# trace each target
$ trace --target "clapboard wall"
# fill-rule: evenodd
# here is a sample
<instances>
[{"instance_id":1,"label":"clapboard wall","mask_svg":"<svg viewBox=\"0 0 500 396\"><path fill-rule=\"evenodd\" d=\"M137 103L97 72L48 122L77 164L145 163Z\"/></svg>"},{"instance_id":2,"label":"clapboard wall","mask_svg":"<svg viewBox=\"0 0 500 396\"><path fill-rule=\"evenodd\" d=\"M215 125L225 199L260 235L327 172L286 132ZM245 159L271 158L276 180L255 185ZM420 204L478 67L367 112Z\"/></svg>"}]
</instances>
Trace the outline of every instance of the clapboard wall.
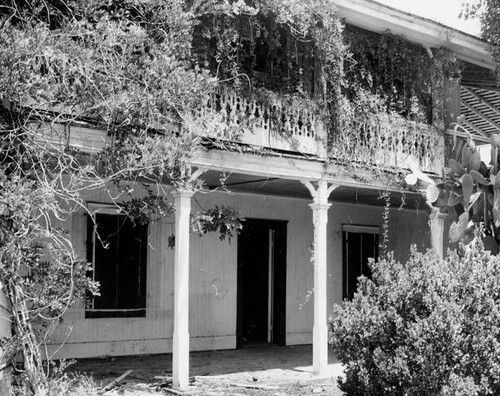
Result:
<instances>
[{"instance_id":1,"label":"clapboard wall","mask_svg":"<svg viewBox=\"0 0 500 396\"><path fill-rule=\"evenodd\" d=\"M51 350L55 357L88 357L106 355L164 353L172 351L174 278L174 251L167 248L167 239L174 231L174 218L150 223L147 276L147 313L145 318L111 318L85 319L83 305L78 303L65 315L64 323L51 337ZM215 205L227 205L237 210L245 217L282 220L287 220L287 278L286 341L288 345L312 343L313 303L313 266L310 260L310 249L313 238L312 212L308 205L310 200L276 197L248 194L231 194L215 192L207 194L196 194L192 210L199 210L198 205L205 208ZM215 233L201 238L192 233L190 262L190 333L192 350L228 349L236 348L237 262L237 240L220 241ZM328 234L328 307L342 300L342 224L381 226L383 208L350 204L333 203L329 211ZM408 255L410 244L416 244L422 249L429 245L428 212L424 211L391 209L389 220L389 249L394 250L396 259L404 260ZM85 258L86 238L86 218L84 212L80 210L61 225L70 230L75 248L81 256ZM110 201L106 194L93 194L88 196L88 201L105 203Z\"/></svg>"}]
</instances>

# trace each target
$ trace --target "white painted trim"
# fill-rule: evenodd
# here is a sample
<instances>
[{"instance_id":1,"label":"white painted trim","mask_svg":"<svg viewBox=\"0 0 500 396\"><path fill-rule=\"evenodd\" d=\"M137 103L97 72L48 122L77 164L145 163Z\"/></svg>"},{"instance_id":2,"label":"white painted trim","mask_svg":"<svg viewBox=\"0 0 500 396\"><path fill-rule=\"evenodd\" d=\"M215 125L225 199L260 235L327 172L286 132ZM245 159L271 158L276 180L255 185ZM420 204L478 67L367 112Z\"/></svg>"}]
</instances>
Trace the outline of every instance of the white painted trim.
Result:
<instances>
[{"instance_id":1,"label":"white painted trim","mask_svg":"<svg viewBox=\"0 0 500 396\"><path fill-rule=\"evenodd\" d=\"M270 178L274 177L291 180L314 182L322 180L333 185L359 188L369 190L381 190L399 193L405 190L389 187L381 182L366 183L357 181L341 166L317 160L294 158L286 158L275 155L266 156L248 153L244 155L244 162L240 153L223 150L211 150L199 149L191 159L191 166L202 166L211 170L224 172L228 174L235 173ZM366 175L370 175L371 171L366 171ZM404 194L412 194L406 190Z\"/></svg>"},{"instance_id":2,"label":"white painted trim","mask_svg":"<svg viewBox=\"0 0 500 396\"><path fill-rule=\"evenodd\" d=\"M381 234L380 233L380 226L371 226L359 225L343 224L342 227L343 231L347 232L356 233Z\"/></svg>"},{"instance_id":3,"label":"white painted trim","mask_svg":"<svg viewBox=\"0 0 500 396\"><path fill-rule=\"evenodd\" d=\"M206 167L212 170L219 170L228 173L238 173L256 176L267 177L276 177L293 180L317 180L321 179L324 172L324 163L319 161L300 159L293 159L283 158L279 156L266 156L248 153L244 155L244 162L240 153L223 150L210 150L200 149L191 157L191 165L194 166Z\"/></svg>"},{"instance_id":4,"label":"white painted trim","mask_svg":"<svg viewBox=\"0 0 500 396\"><path fill-rule=\"evenodd\" d=\"M102 203L88 202L87 204L87 208L89 212L92 216L98 213L99 214L121 215L120 210L117 206L107 203Z\"/></svg>"}]
</instances>

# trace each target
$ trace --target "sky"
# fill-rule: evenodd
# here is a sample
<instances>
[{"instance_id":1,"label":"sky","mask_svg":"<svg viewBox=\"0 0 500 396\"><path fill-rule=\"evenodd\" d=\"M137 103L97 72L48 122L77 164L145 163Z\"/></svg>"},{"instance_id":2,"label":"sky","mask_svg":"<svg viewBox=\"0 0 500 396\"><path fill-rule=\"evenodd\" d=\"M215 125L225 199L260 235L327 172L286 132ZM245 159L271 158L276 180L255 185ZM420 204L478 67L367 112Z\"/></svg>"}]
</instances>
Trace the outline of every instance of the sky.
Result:
<instances>
[{"instance_id":1,"label":"sky","mask_svg":"<svg viewBox=\"0 0 500 396\"><path fill-rule=\"evenodd\" d=\"M410 13L428 18L470 34L478 36L480 32L479 22L475 20L467 20L459 19L459 15L461 10L461 5L464 0L376 0L377 2L406 11Z\"/></svg>"}]
</instances>

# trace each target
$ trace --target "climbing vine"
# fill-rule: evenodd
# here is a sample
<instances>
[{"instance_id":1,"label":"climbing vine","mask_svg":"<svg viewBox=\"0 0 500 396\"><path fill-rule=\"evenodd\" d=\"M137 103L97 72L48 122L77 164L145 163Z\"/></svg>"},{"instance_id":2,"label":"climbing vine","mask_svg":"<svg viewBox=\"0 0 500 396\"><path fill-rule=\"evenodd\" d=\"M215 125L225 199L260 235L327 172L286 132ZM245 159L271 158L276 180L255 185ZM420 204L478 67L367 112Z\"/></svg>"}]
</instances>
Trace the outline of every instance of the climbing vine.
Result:
<instances>
[{"instance_id":1,"label":"climbing vine","mask_svg":"<svg viewBox=\"0 0 500 396\"><path fill-rule=\"evenodd\" d=\"M343 73L342 64L345 48L342 38L342 26L336 15L335 8L330 2L319 0L308 2L274 0L268 1L237 2L229 6L220 6L206 12L200 16L200 22L195 28L193 46L199 62L207 67L223 82L232 86L239 95L248 97L261 103L270 112L266 116L273 121L274 130L286 135L290 131L283 127L285 123L273 104L277 93L286 103L286 108L292 108L298 112L311 111L320 116L325 123L334 127L338 124L337 110L342 102L341 93ZM252 118L252 114L248 113L245 118Z\"/></svg>"},{"instance_id":2,"label":"climbing vine","mask_svg":"<svg viewBox=\"0 0 500 396\"><path fill-rule=\"evenodd\" d=\"M414 156L422 162L432 163L441 153L435 151L436 144L430 136L443 128L445 102L444 87L447 81L459 78L460 64L451 52L443 48L424 48L388 31L381 34L369 32L341 23L332 4L321 0L309 2L281 1L228 2L211 9L198 7L199 22L194 30L193 49L199 64L208 68L225 84L230 84L240 97L247 97L263 106L275 132L290 137L288 124L274 104L276 95L298 114L311 112L322 121L328 135L329 160L345 164L378 165L374 159L374 146L381 146L388 155L380 160L393 169L404 166L389 160L390 152L400 151L399 145L415 149L404 154ZM377 125L380 131L402 130L402 135L394 139L382 133L374 145L372 141L377 133L366 131L366 124ZM256 115L241 105L238 124L243 128L248 127ZM361 133L368 139L359 139Z\"/></svg>"},{"instance_id":3,"label":"climbing vine","mask_svg":"<svg viewBox=\"0 0 500 396\"><path fill-rule=\"evenodd\" d=\"M345 56L343 87L344 101L340 111L344 114L342 127L331 138L331 146L330 151L332 160L345 164L374 165L395 169L409 166L405 162L398 162L398 153L418 159L421 167L430 166L442 153L436 150L445 114L446 102L445 87L447 82L459 78L461 66L451 51L444 48L429 49L407 42L404 37L395 35L387 31L382 34L372 33L348 25L344 31L345 42L348 49Z\"/></svg>"},{"instance_id":4,"label":"climbing vine","mask_svg":"<svg viewBox=\"0 0 500 396\"><path fill-rule=\"evenodd\" d=\"M384 202L384 208L382 218L382 225L381 230L382 238L379 245L380 252L379 253L379 257L385 257L389 253L388 249L389 239L389 220L391 201L391 195L389 191L383 191L380 195L379 199L382 199Z\"/></svg>"}]
</instances>

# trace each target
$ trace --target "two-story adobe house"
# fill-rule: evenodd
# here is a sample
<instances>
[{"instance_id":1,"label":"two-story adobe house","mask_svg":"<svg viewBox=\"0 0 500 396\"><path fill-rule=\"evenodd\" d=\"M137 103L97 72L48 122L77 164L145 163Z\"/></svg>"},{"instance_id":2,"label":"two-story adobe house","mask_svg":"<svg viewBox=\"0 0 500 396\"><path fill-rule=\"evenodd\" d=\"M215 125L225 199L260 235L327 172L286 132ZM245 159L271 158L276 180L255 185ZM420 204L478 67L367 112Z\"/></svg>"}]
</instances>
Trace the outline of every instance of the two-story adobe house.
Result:
<instances>
[{"instance_id":1,"label":"two-story adobe house","mask_svg":"<svg viewBox=\"0 0 500 396\"><path fill-rule=\"evenodd\" d=\"M419 52L422 62L432 60L443 47L463 64L461 76L437 76L442 103L439 113L433 108L438 90L431 87L423 94L428 99L426 122L412 122L410 109L396 119L366 111L354 121L357 136L334 135L318 114L293 106L278 92L268 102L244 96L232 86L223 86L209 105L217 108L229 123L237 124L242 117L252 118L252 124L229 149L207 144L190 159L193 172L204 182L204 191L196 193L187 189L172 192L175 204L175 217L133 227L111 206L107 192L90 192L85 200L97 224L97 230L83 212L74 214L64 225L70 232L73 243L80 255L92 262L96 279L101 282L101 294L90 305L78 304L65 316L63 324L51 338L56 357L85 357L173 352L174 377L179 385L187 385L190 351L240 348L250 343L275 343L281 345L313 344L313 369L318 374L326 369L328 341L327 319L330 307L353 295L359 275L369 275L368 258L376 258L381 247L394 252L396 259L405 260L413 243L420 249L433 247L442 255L446 245L446 218L432 212L419 189L405 185L404 177L413 168L434 179L442 174L446 152L447 130L460 114L466 115L464 126L479 142L488 142L488 133L500 123L499 97L488 85L488 72L494 67L486 44L479 39L429 20L392 9L370 0L335 0L346 33L352 40L352 59L344 63L347 72L364 61L358 57L361 36L374 43L388 31ZM245 218L241 232L231 241L220 241L214 234L201 238L189 234L189 215L194 206L206 207L215 205L232 207ZM112 143L105 133L92 126L69 126L69 144L88 152L94 152ZM220 190L220 180L223 175L230 193ZM175 247L170 249L166 240L175 232ZM404 101L393 106L412 107ZM261 70L269 70L264 58ZM397 81L404 91L405 79ZM101 238L107 240L107 249L100 242ZM346 87L357 95L357 87Z\"/></svg>"}]
</instances>

